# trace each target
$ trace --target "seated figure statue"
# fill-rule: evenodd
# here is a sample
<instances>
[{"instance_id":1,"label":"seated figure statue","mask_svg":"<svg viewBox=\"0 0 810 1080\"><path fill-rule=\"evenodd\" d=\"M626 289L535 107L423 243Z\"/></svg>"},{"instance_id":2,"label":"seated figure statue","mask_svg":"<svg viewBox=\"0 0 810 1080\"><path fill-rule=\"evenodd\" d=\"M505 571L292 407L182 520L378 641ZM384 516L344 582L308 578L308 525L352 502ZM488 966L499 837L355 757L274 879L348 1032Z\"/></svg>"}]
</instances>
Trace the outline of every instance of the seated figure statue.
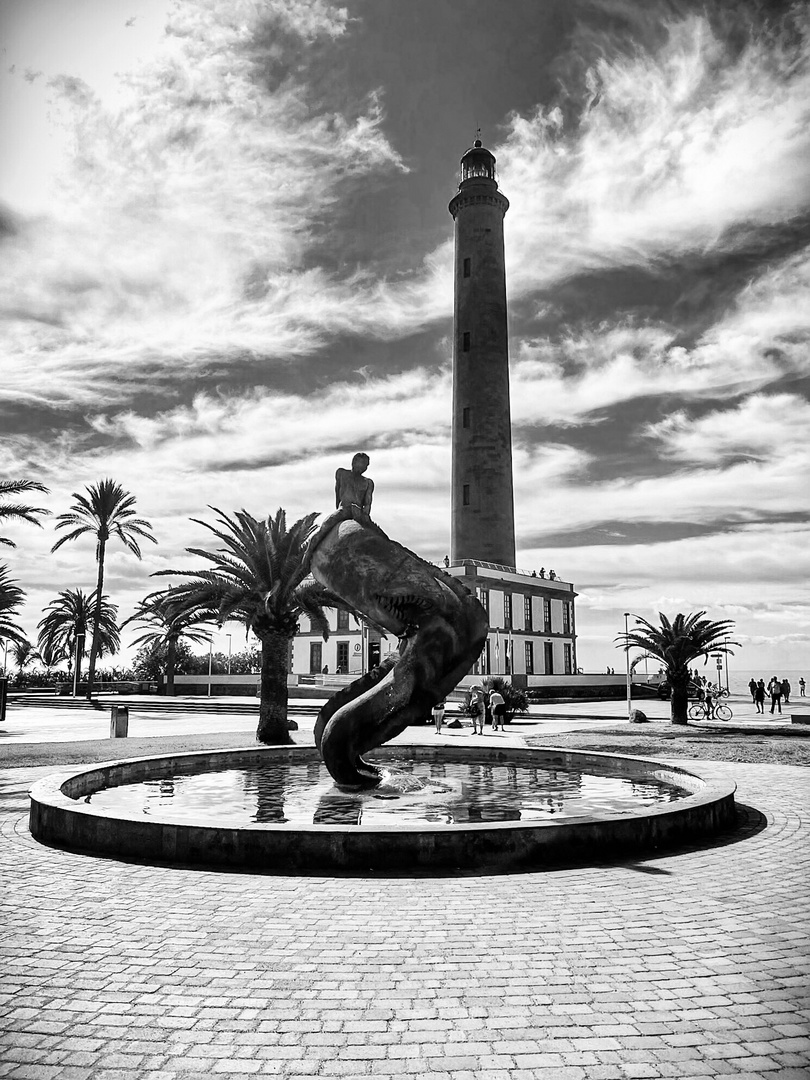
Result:
<instances>
[{"instance_id":1,"label":"seated figure statue","mask_svg":"<svg viewBox=\"0 0 810 1080\"><path fill-rule=\"evenodd\" d=\"M340 468L335 473L335 493L337 509L347 511L347 516L353 516L353 508L356 507L367 515L370 514L374 488L374 484L371 479L363 475L368 468L370 460L367 454L361 452L355 454L352 460L351 470Z\"/></svg>"}]
</instances>

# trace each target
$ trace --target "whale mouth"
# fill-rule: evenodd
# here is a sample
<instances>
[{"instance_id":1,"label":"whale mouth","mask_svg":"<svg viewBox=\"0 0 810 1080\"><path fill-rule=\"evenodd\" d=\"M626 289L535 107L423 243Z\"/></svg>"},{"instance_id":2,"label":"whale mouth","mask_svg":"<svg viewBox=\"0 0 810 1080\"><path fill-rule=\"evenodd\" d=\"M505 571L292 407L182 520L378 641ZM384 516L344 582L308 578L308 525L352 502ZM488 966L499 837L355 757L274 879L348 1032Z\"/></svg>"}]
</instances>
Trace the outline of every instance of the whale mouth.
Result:
<instances>
[{"instance_id":1,"label":"whale mouth","mask_svg":"<svg viewBox=\"0 0 810 1080\"><path fill-rule=\"evenodd\" d=\"M434 613L436 609L435 603L424 597L414 594L397 594L393 595L381 594L375 594L374 598L379 607L390 614L404 626L412 625L425 615Z\"/></svg>"}]
</instances>

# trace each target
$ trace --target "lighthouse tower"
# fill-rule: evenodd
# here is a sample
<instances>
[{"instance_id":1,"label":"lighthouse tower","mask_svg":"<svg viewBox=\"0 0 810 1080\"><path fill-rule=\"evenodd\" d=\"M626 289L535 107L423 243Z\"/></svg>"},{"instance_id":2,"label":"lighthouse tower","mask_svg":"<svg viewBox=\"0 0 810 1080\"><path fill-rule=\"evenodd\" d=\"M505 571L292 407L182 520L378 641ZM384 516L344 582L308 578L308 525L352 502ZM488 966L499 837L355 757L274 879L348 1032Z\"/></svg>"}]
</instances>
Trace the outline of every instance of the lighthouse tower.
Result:
<instances>
[{"instance_id":1,"label":"lighthouse tower","mask_svg":"<svg viewBox=\"0 0 810 1080\"><path fill-rule=\"evenodd\" d=\"M461 178L458 191L448 205L455 222L455 297L454 308L451 561L474 560L515 567L515 542L507 318L503 222L509 203L496 184L494 157L477 138L461 159Z\"/></svg>"}]
</instances>

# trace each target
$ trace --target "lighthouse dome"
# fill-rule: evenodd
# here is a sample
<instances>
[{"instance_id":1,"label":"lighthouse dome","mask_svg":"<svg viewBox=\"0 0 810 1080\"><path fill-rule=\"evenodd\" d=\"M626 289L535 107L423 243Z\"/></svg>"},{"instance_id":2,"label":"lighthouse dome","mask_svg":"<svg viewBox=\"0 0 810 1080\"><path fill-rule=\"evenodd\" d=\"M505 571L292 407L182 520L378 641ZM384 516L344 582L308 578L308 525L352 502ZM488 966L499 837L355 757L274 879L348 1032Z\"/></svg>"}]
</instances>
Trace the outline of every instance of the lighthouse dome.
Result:
<instances>
[{"instance_id":1,"label":"lighthouse dome","mask_svg":"<svg viewBox=\"0 0 810 1080\"><path fill-rule=\"evenodd\" d=\"M495 166L496 160L490 151L483 146L480 139L476 139L472 147L467 150L461 159L461 182L472 179L488 179L495 182Z\"/></svg>"}]
</instances>

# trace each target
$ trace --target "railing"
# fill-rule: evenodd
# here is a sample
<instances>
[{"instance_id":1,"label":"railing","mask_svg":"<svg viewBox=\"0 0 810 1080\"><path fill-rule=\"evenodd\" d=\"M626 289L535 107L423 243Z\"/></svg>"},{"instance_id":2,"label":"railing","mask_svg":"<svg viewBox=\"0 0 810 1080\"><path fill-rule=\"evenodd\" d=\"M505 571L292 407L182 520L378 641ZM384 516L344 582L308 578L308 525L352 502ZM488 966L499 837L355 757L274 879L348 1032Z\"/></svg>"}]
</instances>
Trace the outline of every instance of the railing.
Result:
<instances>
[{"instance_id":1,"label":"railing","mask_svg":"<svg viewBox=\"0 0 810 1080\"><path fill-rule=\"evenodd\" d=\"M536 570L529 571L511 566L484 561L469 559L462 559L460 560L455 560L446 564L447 567L455 567L472 566L494 570L498 572L510 573L527 577L532 577L536 579L563 583L562 580L556 574L552 577L542 571L539 575Z\"/></svg>"}]
</instances>

